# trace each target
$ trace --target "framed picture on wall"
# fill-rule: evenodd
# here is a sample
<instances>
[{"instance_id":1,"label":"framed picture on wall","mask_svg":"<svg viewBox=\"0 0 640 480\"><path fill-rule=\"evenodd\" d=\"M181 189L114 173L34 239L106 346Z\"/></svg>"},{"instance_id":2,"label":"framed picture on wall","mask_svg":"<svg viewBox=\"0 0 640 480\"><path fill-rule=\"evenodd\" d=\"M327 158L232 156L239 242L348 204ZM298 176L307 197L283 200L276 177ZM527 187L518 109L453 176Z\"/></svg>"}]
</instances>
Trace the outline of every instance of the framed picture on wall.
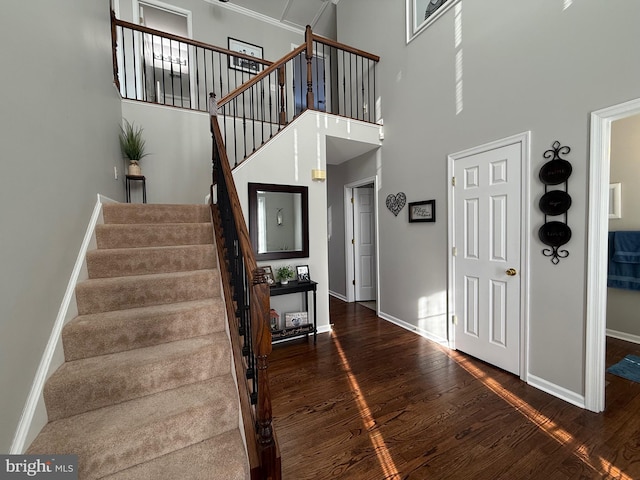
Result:
<instances>
[{"instance_id":1,"label":"framed picture on wall","mask_svg":"<svg viewBox=\"0 0 640 480\"><path fill-rule=\"evenodd\" d=\"M429 200L417 202L409 203L409 223L420 222L435 222L436 220L435 200Z\"/></svg>"},{"instance_id":2,"label":"framed picture on wall","mask_svg":"<svg viewBox=\"0 0 640 480\"><path fill-rule=\"evenodd\" d=\"M237 52L247 56L263 59L263 51L262 47L238 40L228 36L228 49L234 52ZM241 57L229 56L229 68L232 69L239 70L253 74L256 74L260 72L262 68L262 64L245 57Z\"/></svg>"}]
</instances>

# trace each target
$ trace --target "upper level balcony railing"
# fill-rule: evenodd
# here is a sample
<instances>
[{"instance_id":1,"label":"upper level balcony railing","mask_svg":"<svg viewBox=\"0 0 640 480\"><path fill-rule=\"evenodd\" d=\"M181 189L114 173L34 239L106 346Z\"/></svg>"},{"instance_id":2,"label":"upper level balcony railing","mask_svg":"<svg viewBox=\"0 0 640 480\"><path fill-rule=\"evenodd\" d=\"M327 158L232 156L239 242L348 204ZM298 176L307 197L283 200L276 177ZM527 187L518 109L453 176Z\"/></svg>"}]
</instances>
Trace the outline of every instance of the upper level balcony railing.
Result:
<instances>
[{"instance_id":1,"label":"upper level balcony railing","mask_svg":"<svg viewBox=\"0 0 640 480\"><path fill-rule=\"evenodd\" d=\"M116 19L112 16L114 80L123 98L201 111L209 111L209 93L216 94L221 126L231 166L238 165L307 108L373 123L379 122L379 100L377 95L376 70L379 57L313 34L309 26L306 30L304 43L277 61L272 62Z\"/></svg>"},{"instance_id":2,"label":"upper level balcony railing","mask_svg":"<svg viewBox=\"0 0 640 480\"><path fill-rule=\"evenodd\" d=\"M118 87L123 98L207 112L209 92L214 92L219 98L237 88L250 79L262 68L269 66L271 62L265 60L175 35L116 19L112 13L112 39L114 43L114 81Z\"/></svg>"},{"instance_id":3,"label":"upper level balcony railing","mask_svg":"<svg viewBox=\"0 0 640 480\"><path fill-rule=\"evenodd\" d=\"M305 35L305 43L261 71L237 89L218 101L217 108L228 156L232 166L237 166L265 143L303 111L309 109L326 112L375 124L380 120L376 87L376 67L379 57L313 34L308 26Z\"/></svg>"}]
</instances>

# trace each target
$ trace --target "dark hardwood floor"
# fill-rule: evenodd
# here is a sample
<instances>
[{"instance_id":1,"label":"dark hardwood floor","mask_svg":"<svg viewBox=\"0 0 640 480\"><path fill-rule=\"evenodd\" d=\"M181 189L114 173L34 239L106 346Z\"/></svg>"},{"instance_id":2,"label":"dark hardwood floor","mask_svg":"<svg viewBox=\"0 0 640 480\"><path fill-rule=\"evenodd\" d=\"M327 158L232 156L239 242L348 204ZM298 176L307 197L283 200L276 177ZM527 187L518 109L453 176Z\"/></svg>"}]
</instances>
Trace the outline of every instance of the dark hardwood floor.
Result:
<instances>
[{"instance_id":1,"label":"dark hardwood floor","mask_svg":"<svg viewBox=\"0 0 640 480\"><path fill-rule=\"evenodd\" d=\"M606 412L595 414L571 405L525 384L516 377L477 360L447 349L376 317L375 312L358 304L348 304L332 298L329 302L333 333L318 335L317 344L302 339L275 346L270 362L274 423L282 454L283 478L287 480L320 479L566 479L640 479L640 385L607 373ZM640 354L640 346L609 338L607 345L607 366L618 361L627 353Z\"/></svg>"}]
</instances>

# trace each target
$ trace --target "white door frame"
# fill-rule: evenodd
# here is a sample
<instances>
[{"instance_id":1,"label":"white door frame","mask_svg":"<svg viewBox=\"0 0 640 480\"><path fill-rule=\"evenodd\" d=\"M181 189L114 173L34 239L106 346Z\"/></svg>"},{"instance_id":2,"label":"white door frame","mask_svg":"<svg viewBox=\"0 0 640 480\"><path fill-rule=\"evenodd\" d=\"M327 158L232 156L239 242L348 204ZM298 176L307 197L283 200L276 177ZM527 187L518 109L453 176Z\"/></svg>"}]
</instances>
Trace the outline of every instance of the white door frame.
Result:
<instances>
[{"instance_id":1,"label":"white door frame","mask_svg":"<svg viewBox=\"0 0 640 480\"><path fill-rule=\"evenodd\" d=\"M352 283L355 276L353 246L350 240L354 238L353 221L353 211L351 201L353 193L353 189L362 186L373 184L375 212L374 212L376 252L375 253L375 270L376 286L377 314L379 311L379 300L380 296L379 285L379 232L378 227L379 223L378 185L378 180L377 175L344 185L345 250L346 274L346 292L347 302L355 302L355 290Z\"/></svg>"},{"instance_id":2,"label":"white door frame","mask_svg":"<svg viewBox=\"0 0 640 480\"><path fill-rule=\"evenodd\" d=\"M187 38L193 39L193 29L192 12L183 8L163 2L159 0L132 0L133 18L133 23L140 24L140 3L146 4L151 6L171 13L176 15L185 17L187 24ZM190 100L191 106L195 105L196 94L195 87L195 69L191 68L193 64L189 63ZM136 67L138 85L142 85L142 70L139 64L140 60L136 57ZM195 59L195 49L190 44L189 48L189 55L190 59ZM142 45L142 39L139 40Z\"/></svg>"},{"instance_id":3,"label":"white door frame","mask_svg":"<svg viewBox=\"0 0 640 480\"><path fill-rule=\"evenodd\" d=\"M448 160L448 174L447 178L449 182L447 202L448 242L448 300L449 322L448 326L450 347L455 349L455 330L452 322L455 314L455 296L454 257L453 252L455 235L453 214L454 188L452 181L454 174L454 161L459 158L476 154L518 143L520 144L522 162L521 167L521 226L521 263L520 318L520 370L519 377L527 383L528 377L529 300L530 276L529 270L530 264L530 187L530 143L531 131L522 133L449 155ZM463 179L457 179L460 183Z\"/></svg>"},{"instance_id":4,"label":"white door frame","mask_svg":"<svg viewBox=\"0 0 640 480\"><path fill-rule=\"evenodd\" d=\"M605 407L605 374L606 334L607 281L608 223L611 125L613 121L625 118L640 113L640 98L597 111L591 112L590 154L588 208L587 283L586 296L586 334L585 357L585 408L595 412L602 412Z\"/></svg>"}]
</instances>

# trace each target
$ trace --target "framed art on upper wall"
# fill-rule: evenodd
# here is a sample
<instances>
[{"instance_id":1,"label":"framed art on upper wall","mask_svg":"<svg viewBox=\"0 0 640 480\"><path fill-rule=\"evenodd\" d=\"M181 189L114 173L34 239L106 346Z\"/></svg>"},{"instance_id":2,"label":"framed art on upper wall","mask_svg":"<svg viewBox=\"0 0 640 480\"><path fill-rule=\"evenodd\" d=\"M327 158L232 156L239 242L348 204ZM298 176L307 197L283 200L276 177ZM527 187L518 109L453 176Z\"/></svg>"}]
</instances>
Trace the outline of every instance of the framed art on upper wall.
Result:
<instances>
[{"instance_id":1,"label":"framed art on upper wall","mask_svg":"<svg viewBox=\"0 0 640 480\"><path fill-rule=\"evenodd\" d=\"M234 52L238 52L247 56L263 59L263 51L262 47L255 45L229 37L228 38L228 49ZM229 68L255 74L259 73L262 68L262 64L247 58L241 57L229 56Z\"/></svg>"},{"instance_id":2,"label":"framed art on upper wall","mask_svg":"<svg viewBox=\"0 0 640 480\"><path fill-rule=\"evenodd\" d=\"M447 11L462 0L406 0L406 35L407 37L406 42L408 43L412 40Z\"/></svg>"}]
</instances>

